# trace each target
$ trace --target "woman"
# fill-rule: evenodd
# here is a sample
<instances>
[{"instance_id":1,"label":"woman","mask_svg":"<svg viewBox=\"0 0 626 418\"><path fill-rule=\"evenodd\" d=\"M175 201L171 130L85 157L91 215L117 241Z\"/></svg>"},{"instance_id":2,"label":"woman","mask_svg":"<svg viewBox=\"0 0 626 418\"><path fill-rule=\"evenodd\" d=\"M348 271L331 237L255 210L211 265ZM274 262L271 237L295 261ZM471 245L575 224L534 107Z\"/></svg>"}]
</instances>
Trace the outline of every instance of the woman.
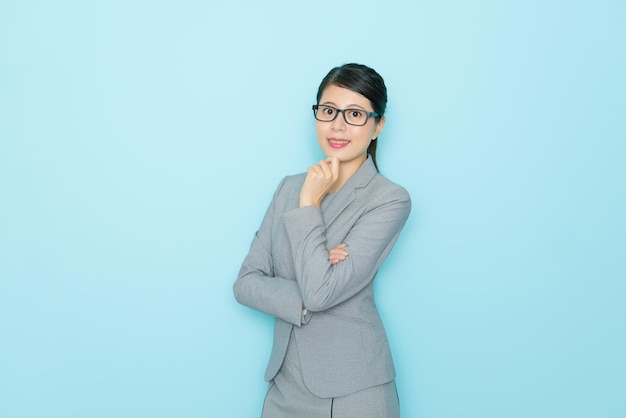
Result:
<instances>
[{"instance_id":1,"label":"woman","mask_svg":"<svg viewBox=\"0 0 626 418\"><path fill-rule=\"evenodd\" d=\"M235 298L240 303L275 317L275 332L272 352L265 376L269 386L263 409L263 418L324 417L399 417L399 406L395 383L395 373L385 332L374 301L373 278L396 241L410 212L410 198L406 190L379 174L376 164L376 143L385 123L386 87L380 75L372 69L358 64L347 64L331 70L320 84L314 109L318 144L327 158L308 168L307 173L284 178L277 189L234 285Z\"/></svg>"}]
</instances>

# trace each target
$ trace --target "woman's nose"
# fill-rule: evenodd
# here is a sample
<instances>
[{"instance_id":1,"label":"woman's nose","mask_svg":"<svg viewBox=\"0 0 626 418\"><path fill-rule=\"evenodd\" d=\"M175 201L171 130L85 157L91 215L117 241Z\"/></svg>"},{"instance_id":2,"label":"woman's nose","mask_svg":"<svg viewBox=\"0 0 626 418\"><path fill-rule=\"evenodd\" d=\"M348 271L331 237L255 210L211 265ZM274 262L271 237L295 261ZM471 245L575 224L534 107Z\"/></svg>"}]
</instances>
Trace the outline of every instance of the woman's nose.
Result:
<instances>
[{"instance_id":1,"label":"woman's nose","mask_svg":"<svg viewBox=\"0 0 626 418\"><path fill-rule=\"evenodd\" d=\"M337 130L337 131L345 129L346 125L344 113L340 112L338 112L336 117L331 123L331 127L333 130Z\"/></svg>"}]
</instances>

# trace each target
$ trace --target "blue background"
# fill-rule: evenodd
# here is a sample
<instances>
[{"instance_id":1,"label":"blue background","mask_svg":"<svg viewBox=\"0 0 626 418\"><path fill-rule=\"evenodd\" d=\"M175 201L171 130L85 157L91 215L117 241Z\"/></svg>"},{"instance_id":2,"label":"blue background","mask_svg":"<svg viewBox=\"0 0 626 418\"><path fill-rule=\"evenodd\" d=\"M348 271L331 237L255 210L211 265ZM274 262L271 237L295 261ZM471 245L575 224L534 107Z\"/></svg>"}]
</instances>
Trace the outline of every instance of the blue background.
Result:
<instances>
[{"instance_id":1,"label":"blue background","mask_svg":"<svg viewBox=\"0 0 626 418\"><path fill-rule=\"evenodd\" d=\"M311 111L318 83L331 67L348 62L366 63L381 72L389 89L388 121L378 146L381 172L410 190L414 209L400 240L377 277L378 300L395 358L404 418L626 417L625 151L626 127L626 4L622 1L391 1L387 2L199 1L0 1L0 417L258 417L266 386L262 377L271 347L272 319L235 303L231 286L276 185L284 175L301 172L320 158Z\"/></svg>"}]
</instances>

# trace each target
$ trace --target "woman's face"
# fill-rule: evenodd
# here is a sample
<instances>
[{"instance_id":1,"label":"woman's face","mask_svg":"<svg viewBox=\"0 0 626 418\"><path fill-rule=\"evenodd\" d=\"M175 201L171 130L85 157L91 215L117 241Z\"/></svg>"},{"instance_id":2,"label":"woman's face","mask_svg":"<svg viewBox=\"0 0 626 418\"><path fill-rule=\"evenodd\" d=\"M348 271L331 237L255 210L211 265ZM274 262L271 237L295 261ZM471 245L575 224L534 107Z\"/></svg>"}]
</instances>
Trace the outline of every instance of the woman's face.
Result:
<instances>
[{"instance_id":1,"label":"woman's face","mask_svg":"<svg viewBox=\"0 0 626 418\"><path fill-rule=\"evenodd\" d=\"M365 125L361 126L356 126L346 123L343 114L339 114L332 122L316 121L317 140L324 154L328 157L332 156L337 157L342 164L351 163L359 166L367 159L367 149L372 139L377 138L382 130L385 120L383 116L378 123L374 117L369 117ZM318 104L331 106L337 109L358 109L368 112L374 112L371 102L362 95L345 88L334 85L329 85L323 91Z\"/></svg>"}]
</instances>

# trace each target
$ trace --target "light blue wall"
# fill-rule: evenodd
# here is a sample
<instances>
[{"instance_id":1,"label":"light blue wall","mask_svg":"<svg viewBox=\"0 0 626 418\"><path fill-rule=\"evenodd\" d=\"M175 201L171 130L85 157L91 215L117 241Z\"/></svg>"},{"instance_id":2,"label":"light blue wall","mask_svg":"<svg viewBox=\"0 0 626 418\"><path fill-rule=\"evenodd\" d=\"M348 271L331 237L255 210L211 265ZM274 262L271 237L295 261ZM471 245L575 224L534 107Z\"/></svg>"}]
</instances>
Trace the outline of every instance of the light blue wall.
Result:
<instances>
[{"instance_id":1,"label":"light blue wall","mask_svg":"<svg viewBox=\"0 0 626 418\"><path fill-rule=\"evenodd\" d=\"M395 249L377 278L378 302L393 346L404 418L626 417L626 271L625 264L626 4L622 1L352 1L348 2L242 1L238 2L172 1L4 1L0 2L0 416L8 418L258 417L265 390L262 376L271 345L272 319L236 304L231 286L273 191L283 175L300 172L319 159L310 109L318 82L332 66L354 61L374 66L386 79L389 91L388 123L378 145L381 172L410 190L414 203L412 215Z\"/></svg>"}]
</instances>

